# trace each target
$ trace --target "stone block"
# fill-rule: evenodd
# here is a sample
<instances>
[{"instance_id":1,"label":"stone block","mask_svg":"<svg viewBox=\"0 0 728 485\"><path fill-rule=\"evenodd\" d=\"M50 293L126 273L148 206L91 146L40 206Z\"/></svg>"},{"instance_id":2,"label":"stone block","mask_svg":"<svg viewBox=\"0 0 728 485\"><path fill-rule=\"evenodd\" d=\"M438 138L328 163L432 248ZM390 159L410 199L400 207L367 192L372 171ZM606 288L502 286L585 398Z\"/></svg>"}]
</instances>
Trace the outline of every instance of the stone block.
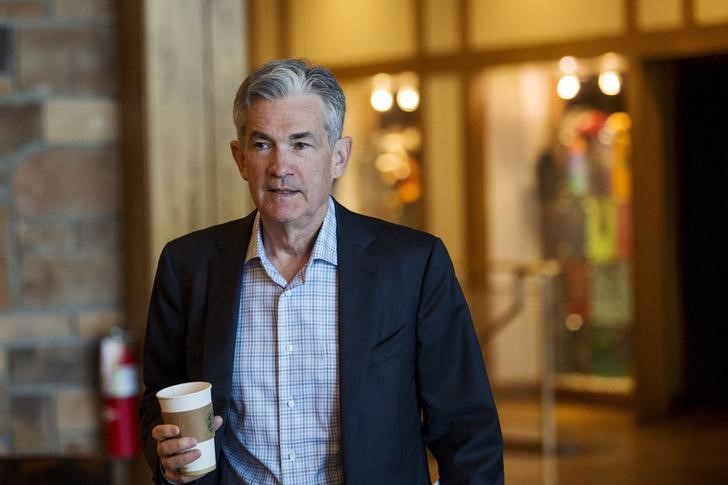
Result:
<instances>
[{"instance_id":1,"label":"stone block","mask_svg":"<svg viewBox=\"0 0 728 485\"><path fill-rule=\"evenodd\" d=\"M127 485L152 484L147 480L117 480L115 472L112 476L112 468L126 470L128 466L126 463L112 463L103 456L103 450L98 448L90 455L69 457L59 453L57 448L44 456L27 456L9 460L3 463L3 467L0 471L3 485L98 485L121 484Z\"/></svg>"},{"instance_id":2,"label":"stone block","mask_svg":"<svg viewBox=\"0 0 728 485\"><path fill-rule=\"evenodd\" d=\"M9 94L13 92L13 84L12 80L10 76L0 74L0 95L5 95Z\"/></svg>"},{"instance_id":3,"label":"stone block","mask_svg":"<svg viewBox=\"0 0 728 485\"><path fill-rule=\"evenodd\" d=\"M2 380L3 376L5 376L7 368L7 353L5 349L4 348L0 348L0 381ZM2 418L3 414L1 412L0 414L0 420L2 420Z\"/></svg>"},{"instance_id":4,"label":"stone block","mask_svg":"<svg viewBox=\"0 0 728 485\"><path fill-rule=\"evenodd\" d=\"M84 433L61 433L58 438L58 442L59 452L64 455L77 456L98 456L101 452L103 444L102 435L98 432L88 432ZM100 483L107 483L105 482L97 482Z\"/></svg>"},{"instance_id":5,"label":"stone block","mask_svg":"<svg viewBox=\"0 0 728 485\"><path fill-rule=\"evenodd\" d=\"M0 25L0 74L5 74L9 72L11 64L12 52L11 37L11 33L10 29L3 25Z\"/></svg>"},{"instance_id":6,"label":"stone block","mask_svg":"<svg viewBox=\"0 0 728 485\"><path fill-rule=\"evenodd\" d=\"M66 27L30 26L17 30L16 63L20 89L55 94L111 94L118 91L117 72L116 32L111 27Z\"/></svg>"},{"instance_id":7,"label":"stone block","mask_svg":"<svg viewBox=\"0 0 728 485\"><path fill-rule=\"evenodd\" d=\"M113 310L102 310L98 311L86 311L79 314L77 322L79 337L86 338L96 339L109 334L110 331L113 327L122 325L122 315L119 311Z\"/></svg>"},{"instance_id":8,"label":"stone block","mask_svg":"<svg viewBox=\"0 0 728 485\"><path fill-rule=\"evenodd\" d=\"M45 16L45 2L41 0L19 0L15 1L4 1L0 3L0 18L36 18Z\"/></svg>"},{"instance_id":9,"label":"stone block","mask_svg":"<svg viewBox=\"0 0 728 485\"><path fill-rule=\"evenodd\" d=\"M114 13L113 0L55 0L55 16L61 18L94 19L111 19Z\"/></svg>"},{"instance_id":10,"label":"stone block","mask_svg":"<svg viewBox=\"0 0 728 485\"><path fill-rule=\"evenodd\" d=\"M40 109L37 103L33 102L0 102L0 158L10 155L26 145L40 139Z\"/></svg>"},{"instance_id":11,"label":"stone block","mask_svg":"<svg viewBox=\"0 0 728 485\"><path fill-rule=\"evenodd\" d=\"M75 243L74 233L72 224L67 221L36 221L20 220L16 226L16 234L20 251L21 253L52 252L68 252L74 247Z\"/></svg>"},{"instance_id":12,"label":"stone block","mask_svg":"<svg viewBox=\"0 0 728 485\"><path fill-rule=\"evenodd\" d=\"M0 309L5 310L10 308L12 301L10 286L10 276L9 263L10 259L9 248L9 225L8 208L4 205L0 205Z\"/></svg>"},{"instance_id":13,"label":"stone block","mask_svg":"<svg viewBox=\"0 0 728 485\"><path fill-rule=\"evenodd\" d=\"M10 381L16 385L22 385L52 383L60 383L84 386L92 386L97 380L98 349L96 345L84 344L64 344L48 346L15 346L9 350L9 373Z\"/></svg>"},{"instance_id":14,"label":"stone block","mask_svg":"<svg viewBox=\"0 0 728 485\"><path fill-rule=\"evenodd\" d=\"M59 432L74 431L89 432L93 432L97 430L99 426L100 407L98 393L88 389L62 389L55 393L56 403L56 413L55 418L56 426Z\"/></svg>"},{"instance_id":15,"label":"stone block","mask_svg":"<svg viewBox=\"0 0 728 485\"><path fill-rule=\"evenodd\" d=\"M80 221L78 227L78 247L82 249L118 250L120 246L121 232L120 222L115 219L104 218L106 219L85 219Z\"/></svg>"},{"instance_id":16,"label":"stone block","mask_svg":"<svg viewBox=\"0 0 728 485\"><path fill-rule=\"evenodd\" d=\"M120 170L118 156L115 151L106 149L88 149L60 148L53 150L45 150L34 153L22 161L15 171L13 179L15 206L19 214L35 216L66 215L94 215L116 213L120 208L121 189Z\"/></svg>"},{"instance_id":17,"label":"stone block","mask_svg":"<svg viewBox=\"0 0 728 485\"><path fill-rule=\"evenodd\" d=\"M14 171L14 167L8 166L12 164L3 165L0 161L0 200L9 200L11 196L12 182L12 175Z\"/></svg>"},{"instance_id":18,"label":"stone block","mask_svg":"<svg viewBox=\"0 0 728 485\"><path fill-rule=\"evenodd\" d=\"M117 106L115 102L107 99L67 99L50 99L45 103L43 112L44 140L48 143L99 143L112 142L118 140Z\"/></svg>"},{"instance_id":19,"label":"stone block","mask_svg":"<svg viewBox=\"0 0 728 485\"><path fill-rule=\"evenodd\" d=\"M46 338L49 337L58 337L71 335L69 322L69 318L59 313L29 313L27 314L21 313L15 314L8 314L0 316L0 342L9 342L17 340Z\"/></svg>"},{"instance_id":20,"label":"stone block","mask_svg":"<svg viewBox=\"0 0 728 485\"><path fill-rule=\"evenodd\" d=\"M6 400L5 387L4 382L0 379L0 437L6 433L6 408L5 410Z\"/></svg>"},{"instance_id":21,"label":"stone block","mask_svg":"<svg viewBox=\"0 0 728 485\"><path fill-rule=\"evenodd\" d=\"M53 421L54 415L52 407L52 400L46 395L21 395L11 398L11 412L13 452L18 454L37 453L46 453L52 450L53 446L52 442L54 425Z\"/></svg>"},{"instance_id":22,"label":"stone block","mask_svg":"<svg viewBox=\"0 0 728 485\"><path fill-rule=\"evenodd\" d=\"M119 301L120 285L119 258L117 254L94 252L89 254L82 253L59 255L36 254L23 256L21 260L21 301L26 306L86 305L114 305Z\"/></svg>"}]
</instances>

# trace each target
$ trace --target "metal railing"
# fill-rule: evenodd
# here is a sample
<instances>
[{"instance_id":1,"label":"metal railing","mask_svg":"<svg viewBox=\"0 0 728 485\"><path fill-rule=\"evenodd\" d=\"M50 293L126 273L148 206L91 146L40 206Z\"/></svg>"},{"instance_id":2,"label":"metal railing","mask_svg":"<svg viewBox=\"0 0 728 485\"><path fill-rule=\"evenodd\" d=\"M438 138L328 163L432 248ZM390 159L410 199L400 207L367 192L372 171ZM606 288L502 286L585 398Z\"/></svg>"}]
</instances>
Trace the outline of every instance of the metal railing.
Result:
<instances>
[{"instance_id":1,"label":"metal railing","mask_svg":"<svg viewBox=\"0 0 728 485\"><path fill-rule=\"evenodd\" d=\"M488 282L483 286L466 290L471 307L475 309L474 315L478 337L484 349L493 343L498 334L522 317L527 306L526 295L527 281L537 283L540 304L541 336L540 346L542 351L539 393L540 419L540 440L538 444L543 458L543 484L550 485L559 482L556 464L556 454L558 450L558 441L555 409L556 401L556 379L555 330L559 322L559 300L561 267L558 262L551 260L526 262L506 262L502 261L490 264L488 276L495 274L510 275L511 280L509 289L505 290L511 299L506 306L495 314L488 309L486 302L491 296ZM506 446L508 438L506 434Z\"/></svg>"}]
</instances>

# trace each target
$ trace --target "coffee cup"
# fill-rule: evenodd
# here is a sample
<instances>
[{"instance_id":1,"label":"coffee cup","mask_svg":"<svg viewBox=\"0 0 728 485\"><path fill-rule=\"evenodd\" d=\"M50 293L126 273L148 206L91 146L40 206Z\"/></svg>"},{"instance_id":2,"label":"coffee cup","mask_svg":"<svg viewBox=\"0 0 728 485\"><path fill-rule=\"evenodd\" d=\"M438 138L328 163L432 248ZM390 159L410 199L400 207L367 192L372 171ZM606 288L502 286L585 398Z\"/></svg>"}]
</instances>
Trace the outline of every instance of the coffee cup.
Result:
<instances>
[{"instance_id":1,"label":"coffee cup","mask_svg":"<svg viewBox=\"0 0 728 485\"><path fill-rule=\"evenodd\" d=\"M156 393L161 408L163 419L166 424L175 424L180 430L180 437L194 437L197 441L197 445L193 449L199 449L202 456L180 469L182 475L192 477L198 477L213 471L216 467L214 436L213 413L211 398L211 384L206 382L188 382L164 388Z\"/></svg>"}]
</instances>

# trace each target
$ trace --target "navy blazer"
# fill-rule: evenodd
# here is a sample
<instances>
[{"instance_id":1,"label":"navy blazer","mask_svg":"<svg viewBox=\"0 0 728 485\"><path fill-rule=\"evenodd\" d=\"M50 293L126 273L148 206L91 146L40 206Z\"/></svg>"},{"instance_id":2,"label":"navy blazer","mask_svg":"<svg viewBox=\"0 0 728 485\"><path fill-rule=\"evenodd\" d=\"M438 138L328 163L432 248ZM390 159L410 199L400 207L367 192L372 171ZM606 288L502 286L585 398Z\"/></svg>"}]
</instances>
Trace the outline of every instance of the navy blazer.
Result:
<instances>
[{"instance_id":1,"label":"navy blazer","mask_svg":"<svg viewBox=\"0 0 728 485\"><path fill-rule=\"evenodd\" d=\"M339 300L339 352L341 447L344 476L346 485L430 485L425 446L431 450L439 465L440 484L503 484L502 438L498 418L470 315L445 247L439 239L423 232L352 213L336 202ZM181 382L203 380L212 384L214 414L225 416L231 393L231 382L242 268L255 216L253 212L245 218L198 231L168 243L161 254L151 298L144 349L144 392L140 408L141 432L146 457L159 482L163 484L151 429L162 421L155 393L161 388ZM196 481L201 485L219 483L216 471ZM216 435L218 459L220 454L219 439L225 432L226 421Z\"/></svg>"}]
</instances>

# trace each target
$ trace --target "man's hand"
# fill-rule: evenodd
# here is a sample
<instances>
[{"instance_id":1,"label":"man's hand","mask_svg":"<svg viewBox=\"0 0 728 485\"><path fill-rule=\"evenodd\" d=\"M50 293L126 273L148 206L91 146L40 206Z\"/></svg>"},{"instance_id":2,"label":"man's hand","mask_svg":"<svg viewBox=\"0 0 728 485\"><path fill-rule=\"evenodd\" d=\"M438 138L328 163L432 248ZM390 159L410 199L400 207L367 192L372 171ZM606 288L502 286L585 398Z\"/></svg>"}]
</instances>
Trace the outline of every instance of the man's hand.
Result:
<instances>
[{"instance_id":1,"label":"man's hand","mask_svg":"<svg viewBox=\"0 0 728 485\"><path fill-rule=\"evenodd\" d=\"M191 449L198 443L193 437L179 437L180 430L177 426L169 424L162 424L154 427L152 431L152 436L157 442L157 452L164 475L167 480L173 483L187 483L198 479L201 477L188 477L181 474L180 469L200 457L200 451ZM220 416L215 416L213 421L214 431L218 430L222 424L223 420Z\"/></svg>"}]
</instances>

